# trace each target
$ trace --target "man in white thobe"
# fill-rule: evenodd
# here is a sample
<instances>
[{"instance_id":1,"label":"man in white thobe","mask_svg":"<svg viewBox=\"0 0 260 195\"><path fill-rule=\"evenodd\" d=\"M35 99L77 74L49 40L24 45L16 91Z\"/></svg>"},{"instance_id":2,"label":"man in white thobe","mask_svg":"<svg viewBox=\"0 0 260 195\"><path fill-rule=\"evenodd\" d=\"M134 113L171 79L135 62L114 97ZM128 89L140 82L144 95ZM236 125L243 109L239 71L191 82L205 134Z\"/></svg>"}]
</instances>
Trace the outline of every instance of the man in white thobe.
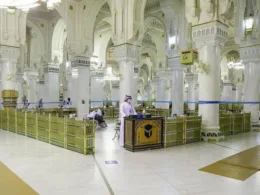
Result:
<instances>
[{"instance_id":1,"label":"man in white thobe","mask_svg":"<svg viewBox=\"0 0 260 195\"><path fill-rule=\"evenodd\" d=\"M134 108L131 103L132 99L132 97L127 95L126 96L123 103L120 106L121 123L120 130L120 146L124 147L124 117L126 117L130 115L135 115L136 113L135 109Z\"/></svg>"}]
</instances>

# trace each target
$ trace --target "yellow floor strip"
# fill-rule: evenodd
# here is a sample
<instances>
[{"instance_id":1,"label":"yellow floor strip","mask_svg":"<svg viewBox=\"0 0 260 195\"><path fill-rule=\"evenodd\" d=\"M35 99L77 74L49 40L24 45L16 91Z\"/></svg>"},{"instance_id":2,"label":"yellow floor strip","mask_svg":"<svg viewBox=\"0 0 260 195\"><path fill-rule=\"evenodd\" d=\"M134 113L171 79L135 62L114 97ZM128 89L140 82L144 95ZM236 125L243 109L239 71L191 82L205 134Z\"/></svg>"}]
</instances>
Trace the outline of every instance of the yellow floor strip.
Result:
<instances>
[{"instance_id":1,"label":"yellow floor strip","mask_svg":"<svg viewBox=\"0 0 260 195\"><path fill-rule=\"evenodd\" d=\"M28 185L24 182L7 167L2 163L0 161L0 194L3 195L37 195L39 194L35 191Z\"/></svg>"},{"instance_id":2,"label":"yellow floor strip","mask_svg":"<svg viewBox=\"0 0 260 195\"><path fill-rule=\"evenodd\" d=\"M256 146L256 147L249 149L232 156L222 160L224 162L228 164L239 165L237 166L246 167L248 168L260 170L260 146Z\"/></svg>"},{"instance_id":3,"label":"yellow floor strip","mask_svg":"<svg viewBox=\"0 0 260 195\"><path fill-rule=\"evenodd\" d=\"M260 146L256 146L256 147L246 150L235 155L229 157L217 162L205 167L200 169L200 171L202 171L214 174L231 178L243 181L245 180L260 170Z\"/></svg>"},{"instance_id":4,"label":"yellow floor strip","mask_svg":"<svg viewBox=\"0 0 260 195\"><path fill-rule=\"evenodd\" d=\"M212 164L201 169L199 170L202 171L214 174L231 178L243 181L245 180L257 172L258 170L246 168L241 167L224 163L220 161L217 162Z\"/></svg>"}]
</instances>

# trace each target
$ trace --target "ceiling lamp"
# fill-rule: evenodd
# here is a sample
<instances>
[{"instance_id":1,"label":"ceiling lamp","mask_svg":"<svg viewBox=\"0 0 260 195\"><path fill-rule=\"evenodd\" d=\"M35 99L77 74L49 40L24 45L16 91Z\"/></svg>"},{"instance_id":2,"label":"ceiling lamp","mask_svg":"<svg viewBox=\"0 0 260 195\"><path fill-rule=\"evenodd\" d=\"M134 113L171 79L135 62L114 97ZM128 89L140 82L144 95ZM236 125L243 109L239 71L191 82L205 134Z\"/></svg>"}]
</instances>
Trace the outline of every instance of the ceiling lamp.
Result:
<instances>
[{"instance_id":1,"label":"ceiling lamp","mask_svg":"<svg viewBox=\"0 0 260 195\"><path fill-rule=\"evenodd\" d=\"M234 69L239 70L244 69L244 63L243 65L242 61L234 62L233 60L227 63L227 67L230 69Z\"/></svg>"},{"instance_id":2,"label":"ceiling lamp","mask_svg":"<svg viewBox=\"0 0 260 195\"><path fill-rule=\"evenodd\" d=\"M252 15L250 15L250 16L245 18L245 22L246 32L247 35L251 33L253 29L253 26L254 20Z\"/></svg>"},{"instance_id":3,"label":"ceiling lamp","mask_svg":"<svg viewBox=\"0 0 260 195\"><path fill-rule=\"evenodd\" d=\"M107 67L107 71L105 77L104 75L104 80L109 81L119 81L120 79L120 77L114 76L113 73L112 67Z\"/></svg>"},{"instance_id":4,"label":"ceiling lamp","mask_svg":"<svg viewBox=\"0 0 260 195\"><path fill-rule=\"evenodd\" d=\"M48 3L47 4L47 8L51 10L55 8L53 7L60 5L61 1L62 0L0 0L0 9L7 9L7 12L11 14L14 14L15 12L15 10L19 9L25 12L28 12L29 10L29 9L40 6L42 2Z\"/></svg>"}]
</instances>

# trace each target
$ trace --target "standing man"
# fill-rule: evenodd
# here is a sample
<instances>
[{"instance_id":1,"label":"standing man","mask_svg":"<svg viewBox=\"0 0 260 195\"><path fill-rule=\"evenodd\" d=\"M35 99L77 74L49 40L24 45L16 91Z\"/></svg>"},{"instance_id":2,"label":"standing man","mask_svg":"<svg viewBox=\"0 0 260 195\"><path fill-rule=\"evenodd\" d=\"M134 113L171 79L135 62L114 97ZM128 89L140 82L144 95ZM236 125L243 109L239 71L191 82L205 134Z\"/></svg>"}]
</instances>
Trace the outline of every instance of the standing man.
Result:
<instances>
[{"instance_id":1,"label":"standing man","mask_svg":"<svg viewBox=\"0 0 260 195\"><path fill-rule=\"evenodd\" d=\"M134 115L137 114L133 106L132 105L132 97L127 95L126 95L123 103L121 104L120 109L121 120L120 133L120 146L124 147L124 118L130 115Z\"/></svg>"}]
</instances>

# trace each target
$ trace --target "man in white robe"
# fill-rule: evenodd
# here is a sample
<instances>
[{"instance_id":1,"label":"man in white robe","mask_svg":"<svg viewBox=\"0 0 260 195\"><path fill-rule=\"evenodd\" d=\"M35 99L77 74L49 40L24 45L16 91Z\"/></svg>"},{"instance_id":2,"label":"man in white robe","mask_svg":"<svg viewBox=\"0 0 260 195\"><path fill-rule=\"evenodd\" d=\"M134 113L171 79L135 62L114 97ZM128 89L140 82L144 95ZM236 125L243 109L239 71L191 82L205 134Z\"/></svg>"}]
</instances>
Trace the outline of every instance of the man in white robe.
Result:
<instances>
[{"instance_id":1,"label":"man in white robe","mask_svg":"<svg viewBox=\"0 0 260 195\"><path fill-rule=\"evenodd\" d=\"M121 123L120 130L120 146L124 147L124 117L126 117L130 115L134 115L137 114L134 108L131 103L132 99L132 97L127 95L126 96L123 103L120 106Z\"/></svg>"}]
</instances>

